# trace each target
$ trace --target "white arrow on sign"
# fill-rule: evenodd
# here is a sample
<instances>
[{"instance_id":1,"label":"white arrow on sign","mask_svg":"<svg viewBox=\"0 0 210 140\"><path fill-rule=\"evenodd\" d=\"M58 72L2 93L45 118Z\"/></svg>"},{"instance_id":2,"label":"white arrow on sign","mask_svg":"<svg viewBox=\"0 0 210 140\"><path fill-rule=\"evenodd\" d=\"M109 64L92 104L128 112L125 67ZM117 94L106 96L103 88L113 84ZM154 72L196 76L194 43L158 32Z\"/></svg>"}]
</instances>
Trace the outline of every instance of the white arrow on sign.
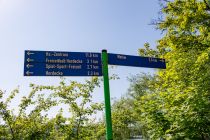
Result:
<instances>
[{"instance_id":1,"label":"white arrow on sign","mask_svg":"<svg viewBox=\"0 0 210 140\"><path fill-rule=\"evenodd\" d=\"M33 75L33 72L27 71L26 73L29 77L29 75Z\"/></svg>"},{"instance_id":2,"label":"white arrow on sign","mask_svg":"<svg viewBox=\"0 0 210 140\"><path fill-rule=\"evenodd\" d=\"M28 68L33 67L33 65L27 64L26 67Z\"/></svg>"},{"instance_id":3,"label":"white arrow on sign","mask_svg":"<svg viewBox=\"0 0 210 140\"><path fill-rule=\"evenodd\" d=\"M31 56L29 55L35 54L33 53L29 51L28 50L27 55Z\"/></svg>"},{"instance_id":4,"label":"white arrow on sign","mask_svg":"<svg viewBox=\"0 0 210 140\"><path fill-rule=\"evenodd\" d=\"M27 62L31 62L35 60L29 58L28 57Z\"/></svg>"},{"instance_id":5,"label":"white arrow on sign","mask_svg":"<svg viewBox=\"0 0 210 140\"><path fill-rule=\"evenodd\" d=\"M165 62L164 59L161 59L158 61Z\"/></svg>"}]
</instances>

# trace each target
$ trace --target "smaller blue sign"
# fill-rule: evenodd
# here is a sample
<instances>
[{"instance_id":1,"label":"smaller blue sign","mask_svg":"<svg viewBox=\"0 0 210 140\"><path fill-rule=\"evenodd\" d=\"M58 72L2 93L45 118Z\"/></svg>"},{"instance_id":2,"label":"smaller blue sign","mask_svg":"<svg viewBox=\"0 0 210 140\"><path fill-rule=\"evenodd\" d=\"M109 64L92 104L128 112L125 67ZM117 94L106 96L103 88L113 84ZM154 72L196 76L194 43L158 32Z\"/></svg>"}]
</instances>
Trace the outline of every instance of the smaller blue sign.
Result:
<instances>
[{"instance_id":1,"label":"smaller blue sign","mask_svg":"<svg viewBox=\"0 0 210 140\"><path fill-rule=\"evenodd\" d=\"M156 58L148 57L134 56L118 54L110 54L109 52L108 57L108 64L113 65L130 66L138 67L155 68L166 69L166 66L165 59Z\"/></svg>"}]
</instances>

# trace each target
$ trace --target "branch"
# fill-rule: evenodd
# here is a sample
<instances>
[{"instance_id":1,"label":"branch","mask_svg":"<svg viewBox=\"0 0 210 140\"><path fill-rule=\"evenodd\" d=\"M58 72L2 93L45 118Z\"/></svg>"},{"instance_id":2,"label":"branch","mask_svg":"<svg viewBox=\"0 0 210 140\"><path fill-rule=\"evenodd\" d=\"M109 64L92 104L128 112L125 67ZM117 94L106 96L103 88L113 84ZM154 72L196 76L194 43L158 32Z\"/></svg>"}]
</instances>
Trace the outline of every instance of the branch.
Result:
<instances>
[{"instance_id":1,"label":"branch","mask_svg":"<svg viewBox=\"0 0 210 140\"><path fill-rule=\"evenodd\" d=\"M6 120L12 135L12 140L15 140L15 134L13 129L11 125L11 123L8 117L7 119L7 116L9 116L5 113L7 113L6 110L3 110L2 113L4 116Z\"/></svg>"},{"instance_id":2,"label":"branch","mask_svg":"<svg viewBox=\"0 0 210 140\"><path fill-rule=\"evenodd\" d=\"M207 6L207 10L210 10L210 6L207 1L208 0L204 0L204 2L206 5Z\"/></svg>"}]
</instances>

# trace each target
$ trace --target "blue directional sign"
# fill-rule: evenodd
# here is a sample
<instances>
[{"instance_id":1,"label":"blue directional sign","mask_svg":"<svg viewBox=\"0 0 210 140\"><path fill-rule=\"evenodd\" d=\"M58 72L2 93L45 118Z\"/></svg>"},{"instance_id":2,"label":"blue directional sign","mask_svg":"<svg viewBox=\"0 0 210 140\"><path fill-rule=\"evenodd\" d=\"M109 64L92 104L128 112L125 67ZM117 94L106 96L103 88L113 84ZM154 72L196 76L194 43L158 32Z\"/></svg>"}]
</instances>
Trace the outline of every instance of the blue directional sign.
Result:
<instances>
[{"instance_id":1,"label":"blue directional sign","mask_svg":"<svg viewBox=\"0 0 210 140\"><path fill-rule=\"evenodd\" d=\"M100 53L78 52L65 52L45 51L34 51L26 50L25 53L24 74L24 76L102 76L102 72L101 55Z\"/></svg>"},{"instance_id":2,"label":"blue directional sign","mask_svg":"<svg viewBox=\"0 0 210 140\"><path fill-rule=\"evenodd\" d=\"M166 66L165 59L158 58L146 57L134 56L118 54L113 54L109 53L108 56L108 64L113 65L129 66L140 67L155 68L166 69Z\"/></svg>"}]
</instances>

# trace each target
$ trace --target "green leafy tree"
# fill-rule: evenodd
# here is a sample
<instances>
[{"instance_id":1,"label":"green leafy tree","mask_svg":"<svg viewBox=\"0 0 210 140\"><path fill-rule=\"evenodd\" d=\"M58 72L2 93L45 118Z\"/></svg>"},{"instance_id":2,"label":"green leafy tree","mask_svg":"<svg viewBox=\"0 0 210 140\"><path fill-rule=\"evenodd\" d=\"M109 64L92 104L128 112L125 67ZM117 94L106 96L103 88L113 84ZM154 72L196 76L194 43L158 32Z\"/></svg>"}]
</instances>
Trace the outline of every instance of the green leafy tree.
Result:
<instances>
[{"instance_id":1,"label":"green leafy tree","mask_svg":"<svg viewBox=\"0 0 210 140\"><path fill-rule=\"evenodd\" d=\"M158 80L157 75L151 75L143 73L138 75L134 76L130 79L131 84L129 89L128 94L133 100L133 108L132 112L133 112L136 123L141 133L138 133L144 137L144 139L149 139L160 133L163 133L162 129L168 125L162 118L162 116L163 116L158 108L159 103L157 99L158 99L158 96L154 95L157 89L153 88L158 84Z\"/></svg>"},{"instance_id":2,"label":"green leafy tree","mask_svg":"<svg viewBox=\"0 0 210 140\"><path fill-rule=\"evenodd\" d=\"M114 104L112 106L112 114L113 132L114 138L117 140L123 140L127 139L131 136L132 130L133 127L135 123L134 120L133 113L132 109L133 111L132 104L134 103L127 98L122 98L119 100L114 102Z\"/></svg>"},{"instance_id":3,"label":"green leafy tree","mask_svg":"<svg viewBox=\"0 0 210 140\"><path fill-rule=\"evenodd\" d=\"M210 139L210 87L209 89L210 81L210 74L209 70L210 66L210 15L210 11L206 1L198 0L180 0L168 1L164 0L162 6L163 19L156 21L157 28L164 32L164 37L158 41L157 51L150 49L147 43L145 49L138 50L141 55L156 56L165 58L167 62L167 69L158 72L156 78L156 83L152 84L150 90L146 91L144 95L137 99L136 104L137 108L136 109L140 116L145 122L147 126L147 135L152 139L162 138L167 139L196 139L206 140Z\"/></svg>"},{"instance_id":4,"label":"green leafy tree","mask_svg":"<svg viewBox=\"0 0 210 140\"><path fill-rule=\"evenodd\" d=\"M15 89L8 97L4 96L5 92L0 91L0 115L1 119L0 130L0 138L8 140L38 140L42 139L57 140L59 139L64 140L64 139L71 140L90 140L95 139L99 136L96 132L98 127L96 122L92 121L91 116L99 111L103 110L103 104L99 103L92 102L92 92L100 83L98 79L94 77L90 80L85 81L85 83L79 83L72 80L68 85L63 78L58 86L44 86L31 84L31 89L30 95L22 97L19 107L18 113L13 113L13 111L10 107L10 103L14 98L19 91L19 89ZM53 106L68 106L64 109L71 115L68 117L63 117L63 110L62 107L55 117L50 119L48 116L48 112Z\"/></svg>"}]
</instances>

